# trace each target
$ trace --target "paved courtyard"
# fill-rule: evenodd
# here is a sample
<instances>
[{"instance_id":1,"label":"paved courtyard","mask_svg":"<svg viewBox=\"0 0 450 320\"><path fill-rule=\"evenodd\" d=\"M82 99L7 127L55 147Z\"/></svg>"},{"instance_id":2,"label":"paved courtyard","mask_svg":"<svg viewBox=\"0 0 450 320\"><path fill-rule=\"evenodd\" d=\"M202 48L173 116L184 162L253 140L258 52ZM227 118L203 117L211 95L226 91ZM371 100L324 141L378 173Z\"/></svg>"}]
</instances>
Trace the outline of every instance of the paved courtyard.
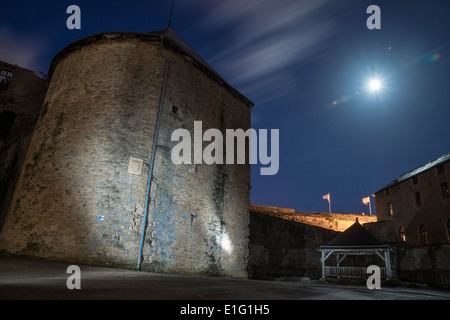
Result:
<instances>
[{"instance_id":1,"label":"paved courtyard","mask_svg":"<svg viewBox=\"0 0 450 320\"><path fill-rule=\"evenodd\" d=\"M5 300L48 300L71 300L75 299L92 300L222 300L396 300L450 300L450 292L425 288L419 288L400 286L383 286L378 290L369 290L364 284L358 285L346 285L306 282L270 281L239 279L184 276L176 275L166 275L128 270L97 267L79 265L81 274L80 283L81 289L68 290L67 281L71 274L66 273L69 263L51 262L5 256L0 256L0 299Z\"/></svg>"}]
</instances>

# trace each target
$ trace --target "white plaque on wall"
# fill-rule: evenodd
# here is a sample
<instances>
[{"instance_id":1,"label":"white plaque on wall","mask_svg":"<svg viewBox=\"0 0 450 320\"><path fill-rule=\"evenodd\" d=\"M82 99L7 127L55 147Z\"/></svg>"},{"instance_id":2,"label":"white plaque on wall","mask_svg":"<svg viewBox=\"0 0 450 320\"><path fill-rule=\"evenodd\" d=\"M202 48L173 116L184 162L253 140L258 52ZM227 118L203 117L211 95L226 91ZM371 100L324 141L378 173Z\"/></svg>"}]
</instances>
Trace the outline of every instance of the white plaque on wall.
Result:
<instances>
[{"instance_id":1,"label":"white plaque on wall","mask_svg":"<svg viewBox=\"0 0 450 320\"><path fill-rule=\"evenodd\" d=\"M129 174L140 175L142 174L143 161L144 160L131 157L130 158L128 168L128 172Z\"/></svg>"}]
</instances>

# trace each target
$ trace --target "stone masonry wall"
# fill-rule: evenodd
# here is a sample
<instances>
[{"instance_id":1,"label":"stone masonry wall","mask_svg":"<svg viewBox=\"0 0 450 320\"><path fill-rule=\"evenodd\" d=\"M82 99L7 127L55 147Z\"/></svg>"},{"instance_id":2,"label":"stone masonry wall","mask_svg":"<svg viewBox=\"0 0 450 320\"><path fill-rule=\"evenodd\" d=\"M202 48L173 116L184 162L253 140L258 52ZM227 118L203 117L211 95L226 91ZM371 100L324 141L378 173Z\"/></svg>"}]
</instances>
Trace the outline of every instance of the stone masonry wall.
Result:
<instances>
[{"instance_id":1,"label":"stone masonry wall","mask_svg":"<svg viewBox=\"0 0 450 320\"><path fill-rule=\"evenodd\" d=\"M443 164L444 168L443 172L439 173L436 168L424 171L417 176L417 183L414 183L412 178L406 180L396 184L375 194L375 202L379 223L373 227L379 238L386 242L395 243L400 241L399 232L402 226L405 230L406 246L415 247L421 246L420 237L420 229L422 225L427 232L428 244L446 244L450 243L450 233L448 229L448 222L450 219L450 197L443 197L441 183L446 183L450 186L450 162ZM416 193L420 193L421 202L421 206L418 207L416 201ZM388 212L388 204L392 203L392 216Z\"/></svg>"},{"instance_id":2,"label":"stone masonry wall","mask_svg":"<svg viewBox=\"0 0 450 320\"><path fill-rule=\"evenodd\" d=\"M29 149L14 198L0 240L0 249L13 253L74 262L135 268L137 264L153 140L166 63L158 53L159 41L145 39L128 34L107 34L68 53L56 64L38 124ZM161 120L152 184L142 268L146 270L161 272L218 274L242 277L246 275L245 258L248 253L249 195L250 165L174 165L170 158L171 149L177 143L170 141L172 130L183 127L193 133L194 120L203 120L203 128L241 128L245 130L250 126L250 108L244 103L194 65L192 59L170 49L162 48L171 61ZM130 174L127 170L130 157L144 160L141 174ZM177 114L172 113L172 105L178 106Z\"/></svg>"},{"instance_id":3,"label":"stone masonry wall","mask_svg":"<svg viewBox=\"0 0 450 320\"><path fill-rule=\"evenodd\" d=\"M13 195L31 138L34 128L39 116L42 105L48 86L48 81L37 76L35 72L1 61L0 62L0 71L4 71L13 75L8 85L0 87L0 233L1 231L9 209ZM7 113L11 113L15 115L13 122L7 121L2 117Z\"/></svg>"},{"instance_id":4,"label":"stone masonry wall","mask_svg":"<svg viewBox=\"0 0 450 320\"><path fill-rule=\"evenodd\" d=\"M424 247L418 247L414 248L403 246L394 246L396 253L396 261L398 278L403 281L424 283L430 286L450 290L450 245L446 244L447 245L432 245Z\"/></svg>"},{"instance_id":5,"label":"stone masonry wall","mask_svg":"<svg viewBox=\"0 0 450 320\"><path fill-rule=\"evenodd\" d=\"M9 148L3 150L3 151L0 155L0 234L3 227L13 196L14 192L26 154L32 135L31 133L9 144Z\"/></svg>"},{"instance_id":6,"label":"stone masonry wall","mask_svg":"<svg viewBox=\"0 0 450 320\"><path fill-rule=\"evenodd\" d=\"M253 278L266 277L273 277L277 278L282 277L308 277L314 279L318 279L322 276L321 261L321 253L316 249L332 240L339 233L332 230L289 220L264 214L257 212L251 211L250 216L250 239L249 243L251 259L250 258L249 267Z\"/></svg>"},{"instance_id":7,"label":"stone masonry wall","mask_svg":"<svg viewBox=\"0 0 450 320\"><path fill-rule=\"evenodd\" d=\"M5 111L13 111L16 115L15 119L8 138L0 142L0 153L3 146L9 147L9 142L32 132L38 118L46 92L48 85L48 81L37 76L35 72L1 61L0 62L0 70L4 70L13 73L13 75L7 89L0 89L0 114Z\"/></svg>"},{"instance_id":8,"label":"stone masonry wall","mask_svg":"<svg viewBox=\"0 0 450 320\"><path fill-rule=\"evenodd\" d=\"M357 217L361 224L363 224L377 221L377 216L369 216L353 214L325 213L306 213L297 211L293 209L258 205L251 205L251 211L273 216L288 220L302 223L336 231L342 232L355 223Z\"/></svg>"}]
</instances>

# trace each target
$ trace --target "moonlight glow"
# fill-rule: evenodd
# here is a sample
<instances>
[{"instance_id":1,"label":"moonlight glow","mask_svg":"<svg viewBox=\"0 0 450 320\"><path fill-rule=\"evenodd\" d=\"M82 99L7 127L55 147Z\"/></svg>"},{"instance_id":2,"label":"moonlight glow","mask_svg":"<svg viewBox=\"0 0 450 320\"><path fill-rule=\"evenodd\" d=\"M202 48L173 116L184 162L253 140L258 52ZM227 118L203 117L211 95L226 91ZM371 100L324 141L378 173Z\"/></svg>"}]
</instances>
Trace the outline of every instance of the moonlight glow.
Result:
<instances>
[{"instance_id":1,"label":"moonlight glow","mask_svg":"<svg viewBox=\"0 0 450 320\"><path fill-rule=\"evenodd\" d=\"M368 84L369 91L376 92L380 90L382 86L380 80L378 79L371 79Z\"/></svg>"}]
</instances>

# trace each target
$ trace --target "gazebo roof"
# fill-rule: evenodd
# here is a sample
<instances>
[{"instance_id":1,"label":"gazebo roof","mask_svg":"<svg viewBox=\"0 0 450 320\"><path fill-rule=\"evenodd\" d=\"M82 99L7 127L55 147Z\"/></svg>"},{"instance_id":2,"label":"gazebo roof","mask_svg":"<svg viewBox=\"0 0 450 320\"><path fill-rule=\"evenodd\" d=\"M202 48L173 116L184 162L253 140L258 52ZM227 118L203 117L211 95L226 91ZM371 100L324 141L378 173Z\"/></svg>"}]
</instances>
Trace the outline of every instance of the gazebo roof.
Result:
<instances>
[{"instance_id":1,"label":"gazebo roof","mask_svg":"<svg viewBox=\"0 0 450 320\"><path fill-rule=\"evenodd\" d=\"M381 248L385 248L390 247L383 244L363 226L359 222L357 217L355 223L328 243L325 245L320 246L320 249L336 249L340 248L347 249L360 249Z\"/></svg>"},{"instance_id":2,"label":"gazebo roof","mask_svg":"<svg viewBox=\"0 0 450 320\"><path fill-rule=\"evenodd\" d=\"M355 223L342 233L325 245L320 246L319 250L322 254L321 262L322 264L322 276L353 277L366 277L368 270L367 266L353 267L340 266L340 262L348 255L378 255L384 261L385 267L379 271L385 273L385 277L390 278L393 274L390 262L390 252L394 252L389 245L384 245L363 226L359 222L357 217ZM326 266L326 260L333 254L336 258L336 266Z\"/></svg>"}]
</instances>

